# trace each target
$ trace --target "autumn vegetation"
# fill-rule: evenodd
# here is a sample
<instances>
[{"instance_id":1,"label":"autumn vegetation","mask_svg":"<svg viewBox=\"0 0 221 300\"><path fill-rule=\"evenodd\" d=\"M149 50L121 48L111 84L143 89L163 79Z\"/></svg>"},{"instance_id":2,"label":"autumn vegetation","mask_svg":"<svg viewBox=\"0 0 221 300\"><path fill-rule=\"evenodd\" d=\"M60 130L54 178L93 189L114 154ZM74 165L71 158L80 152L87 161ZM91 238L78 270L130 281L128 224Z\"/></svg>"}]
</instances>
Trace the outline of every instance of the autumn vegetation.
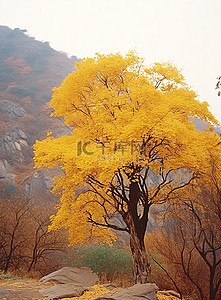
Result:
<instances>
[{"instance_id":1,"label":"autumn vegetation","mask_svg":"<svg viewBox=\"0 0 221 300\"><path fill-rule=\"evenodd\" d=\"M182 294L195 294L200 299L219 299L221 295L221 291L220 287L221 281L220 265L221 261L220 250L221 215L220 196L220 170L218 167L218 161L214 161L215 157L207 157L210 164L206 174L202 175L196 182L194 186L190 186L185 193L181 193L176 196L182 199L182 204L174 206L172 212L170 206L164 213L164 220L167 220L168 214L171 215L170 222L170 226L164 226L163 230L157 230L148 235L151 242L149 253L157 253L161 256L157 259L153 257L154 262L160 267L171 281ZM169 267L163 268L164 264Z\"/></svg>"},{"instance_id":2,"label":"autumn vegetation","mask_svg":"<svg viewBox=\"0 0 221 300\"><path fill-rule=\"evenodd\" d=\"M24 51L25 37L20 44L18 37L23 33L14 29L14 43L11 47L5 42L1 51L0 89L2 99L9 99L22 105L28 113L14 122L29 135L30 146L38 139L34 147L36 167L59 167L62 171L54 179L54 191L60 198L60 204L54 208L55 202L46 193L42 199L37 195L25 197L18 183L31 174L33 165L31 148L21 149L26 161L22 164L16 163L16 155L11 156L7 153L1 153L1 160L5 159L13 165L16 175L16 184L1 188L0 199L0 275L7 279L13 273L38 278L64 265L75 266L88 266L98 274L101 282L112 282L124 287L131 285L135 282L155 282L161 290L173 289L180 293L182 299L221 300L221 138L214 131L214 126L221 126L209 110L207 103L198 101L197 95L186 83L180 71L171 63L155 64L146 68L143 59L131 52L124 56L120 54L100 55L76 63L76 71L68 75L59 87L54 89L50 108L47 102L50 97L48 90L74 68L72 62L61 56L56 60L51 48L47 44L29 47ZM11 122L6 114L1 113L0 138L4 135ZM205 123L205 130L200 131L194 124L195 119ZM65 126L68 135L59 136ZM220 77L216 87L220 91ZM47 118L52 111L55 118ZM41 141L49 130L47 138ZM64 126L59 132L59 125Z\"/></svg>"},{"instance_id":3,"label":"autumn vegetation","mask_svg":"<svg viewBox=\"0 0 221 300\"><path fill-rule=\"evenodd\" d=\"M88 267L97 274L101 283L111 282L119 286L127 287L133 285L133 267L132 258L130 252L128 248L122 248L118 246L111 247L107 245L92 245L88 246L80 247L75 247L71 249L68 254L63 254L63 260L65 265L73 267Z\"/></svg>"},{"instance_id":4,"label":"autumn vegetation","mask_svg":"<svg viewBox=\"0 0 221 300\"><path fill-rule=\"evenodd\" d=\"M63 174L55 178L54 192L61 195L57 214L53 216L50 230L65 228L69 230L69 240L72 245L81 245L85 243L105 243L112 245L117 239L117 231L130 235L130 247L133 260L134 282L147 283L150 279L150 259L145 251L156 252L161 259L153 258L154 263L166 274L175 289L181 293L194 294L200 299L217 299L220 292L220 210L220 171L221 167L220 136L213 131L214 126L220 125L209 110L207 103L198 101L196 93L189 88L179 70L170 63L161 64L157 63L148 68L143 64L143 59L131 52L124 56L118 54L102 55L98 54L93 58L86 59L76 64L77 71L67 76L59 87L54 89L51 105L54 110L53 116L64 117L65 124L72 128L72 134L54 139L50 132L45 140L36 142L34 147L36 167L60 167ZM156 219L156 229L151 234L145 235L151 210L158 212ZM195 117L207 124L207 128L201 133L194 124ZM189 291L186 282L190 285ZM161 227L164 219L165 224Z\"/></svg>"},{"instance_id":5,"label":"autumn vegetation","mask_svg":"<svg viewBox=\"0 0 221 300\"><path fill-rule=\"evenodd\" d=\"M7 274L7 272L12 272L17 275L23 276L28 274L29 276L38 278L58 268L61 264L61 255L67 246L66 234L63 232L48 232L48 226L50 223L50 215L53 210L53 206L50 204L38 204L31 198L25 197L18 194L15 189L10 188L1 193L0 212L0 270Z\"/></svg>"}]
</instances>

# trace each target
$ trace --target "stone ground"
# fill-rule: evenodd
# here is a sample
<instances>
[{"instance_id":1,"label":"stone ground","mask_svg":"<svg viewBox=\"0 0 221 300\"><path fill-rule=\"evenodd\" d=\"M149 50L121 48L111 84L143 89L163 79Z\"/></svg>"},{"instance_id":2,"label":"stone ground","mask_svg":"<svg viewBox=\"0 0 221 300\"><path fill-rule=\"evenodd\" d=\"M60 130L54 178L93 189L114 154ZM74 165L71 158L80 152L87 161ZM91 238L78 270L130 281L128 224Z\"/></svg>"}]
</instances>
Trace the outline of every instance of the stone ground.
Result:
<instances>
[{"instance_id":1,"label":"stone ground","mask_svg":"<svg viewBox=\"0 0 221 300\"><path fill-rule=\"evenodd\" d=\"M19 279L17 280L0 280L0 299L3 300L9 299L14 300L41 300L45 299L39 291L40 290L48 287L52 285L50 283L46 283L38 282L37 280L25 279Z\"/></svg>"}]
</instances>

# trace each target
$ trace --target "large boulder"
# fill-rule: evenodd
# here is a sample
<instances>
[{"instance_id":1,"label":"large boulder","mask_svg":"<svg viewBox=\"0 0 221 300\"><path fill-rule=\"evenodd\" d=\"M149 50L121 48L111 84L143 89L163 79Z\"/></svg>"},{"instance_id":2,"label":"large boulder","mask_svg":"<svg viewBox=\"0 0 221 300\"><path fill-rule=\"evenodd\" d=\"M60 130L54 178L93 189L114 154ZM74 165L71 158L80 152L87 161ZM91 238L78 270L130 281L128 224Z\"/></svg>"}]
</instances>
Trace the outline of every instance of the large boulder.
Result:
<instances>
[{"instance_id":1,"label":"large boulder","mask_svg":"<svg viewBox=\"0 0 221 300\"><path fill-rule=\"evenodd\" d=\"M90 270L92 269L86 268L81 268L63 267L62 269L58 270L47 275L40 279L40 281L44 282L53 281L63 284L70 283L76 285L82 285L88 287L88 286L92 286L98 283L99 280L97 275Z\"/></svg>"},{"instance_id":2,"label":"large boulder","mask_svg":"<svg viewBox=\"0 0 221 300\"><path fill-rule=\"evenodd\" d=\"M142 284L138 283L133 286L126 289L118 289L109 293L103 295L97 298L96 300L139 300L143 299L152 300L156 300L156 296L158 289L158 288L155 284L151 283Z\"/></svg>"},{"instance_id":3,"label":"large boulder","mask_svg":"<svg viewBox=\"0 0 221 300\"><path fill-rule=\"evenodd\" d=\"M60 284L44 289L40 290L40 293L49 300L67 298L74 297L78 297L82 295L87 289L81 285L76 285L69 283L65 283L67 284Z\"/></svg>"}]
</instances>

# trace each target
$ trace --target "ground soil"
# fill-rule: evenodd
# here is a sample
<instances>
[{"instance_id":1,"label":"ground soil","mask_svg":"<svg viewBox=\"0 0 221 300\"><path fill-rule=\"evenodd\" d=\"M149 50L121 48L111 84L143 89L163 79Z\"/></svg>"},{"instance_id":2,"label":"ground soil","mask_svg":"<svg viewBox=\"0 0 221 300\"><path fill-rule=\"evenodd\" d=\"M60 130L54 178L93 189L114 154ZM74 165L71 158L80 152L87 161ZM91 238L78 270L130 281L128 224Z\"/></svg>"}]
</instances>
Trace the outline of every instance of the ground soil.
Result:
<instances>
[{"instance_id":1,"label":"ground soil","mask_svg":"<svg viewBox=\"0 0 221 300\"><path fill-rule=\"evenodd\" d=\"M48 287L52 284L48 283L43 283L36 280L26 279L18 279L14 280L0 280L0 299L3 300L9 299L14 300L40 300L47 299L40 294L40 290Z\"/></svg>"}]
</instances>

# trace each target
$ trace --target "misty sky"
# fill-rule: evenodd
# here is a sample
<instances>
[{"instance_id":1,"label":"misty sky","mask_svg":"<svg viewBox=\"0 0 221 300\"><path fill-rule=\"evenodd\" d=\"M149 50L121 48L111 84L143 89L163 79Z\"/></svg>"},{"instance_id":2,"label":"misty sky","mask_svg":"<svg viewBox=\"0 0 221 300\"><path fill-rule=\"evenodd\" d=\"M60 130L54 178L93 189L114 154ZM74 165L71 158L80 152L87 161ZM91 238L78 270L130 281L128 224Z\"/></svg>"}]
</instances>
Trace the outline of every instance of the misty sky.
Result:
<instances>
[{"instance_id":1,"label":"misty sky","mask_svg":"<svg viewBox=\"0 0 221 300\"><path fill-rule=\"evenodd\" d=\"M221 97L218 97L215 88L217 76L221 75L221 0L215 0L84 0L0 0L0 25L5 25L13 28L27 29L29 35L34 37L38 40L50 42L51 47L59 51L82 58L92 56L97 52L104 53L118 52L126 53L130 50L136 50L138 54L144 57L147 65L157 61L161 62L170 60L176 64L178 68L182 69L187 81L199 95L199 99L208 101L216 117L221 121Z\"/></svg>"}]
</instances>

